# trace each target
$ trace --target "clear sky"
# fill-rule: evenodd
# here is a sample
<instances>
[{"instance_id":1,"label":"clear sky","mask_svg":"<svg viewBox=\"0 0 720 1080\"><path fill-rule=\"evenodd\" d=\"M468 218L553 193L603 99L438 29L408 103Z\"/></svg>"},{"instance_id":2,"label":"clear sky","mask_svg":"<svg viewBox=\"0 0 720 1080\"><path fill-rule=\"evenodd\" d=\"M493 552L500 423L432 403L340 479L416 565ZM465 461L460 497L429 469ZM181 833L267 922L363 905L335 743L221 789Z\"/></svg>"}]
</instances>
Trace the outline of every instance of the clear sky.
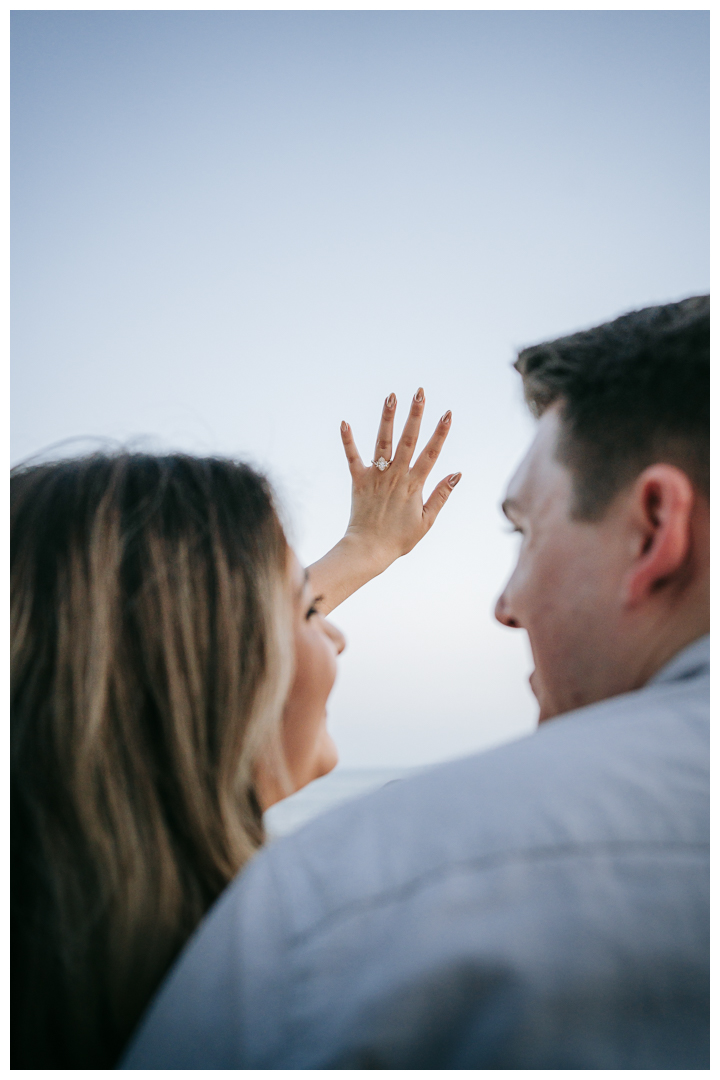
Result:
<instances>
[{"instance_id":1,"label":"clear sky","mask_svg":"<svg viewBox=\"0 0 720 1080\"><path fill-rule=\"evenodd\" d=\"M330 707L330 725L346 766L410 766L450 758L532 729L536 710L526 682L532 664L524 633L495 625L491 611L516 552L498 509L505 484L534 430L511 364L517 348L609 319L629 309L708 291L708 16L702 11L338 12L25 12L12 13L13 461L77 436L240 456L267 470L280 495L300 559L314 561L342 535L348 517L350 485L337 427L347 418L367 459L384 396L395 390L403 414L418 384L427 390L426 429L451 407L455 421L434 479L460 468L464 478L424 543L334 613L349 642Z\"/></svg>"}]
</instances>

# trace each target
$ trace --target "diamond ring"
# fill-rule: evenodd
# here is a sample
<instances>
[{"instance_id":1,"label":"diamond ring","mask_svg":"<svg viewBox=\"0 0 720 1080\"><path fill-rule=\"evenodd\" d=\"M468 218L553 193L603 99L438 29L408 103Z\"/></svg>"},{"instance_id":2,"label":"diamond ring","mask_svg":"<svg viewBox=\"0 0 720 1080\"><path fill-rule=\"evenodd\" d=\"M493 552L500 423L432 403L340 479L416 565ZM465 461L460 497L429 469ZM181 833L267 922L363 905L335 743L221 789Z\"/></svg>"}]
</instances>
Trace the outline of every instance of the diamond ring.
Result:
<instances>
[{"instance_id":1,"label":"diamond ring","mask_svg":"<svg viewBox=\"0 0 720 1080\"><path fill-rule=\"evenodd\" d=\"M371 464L379 469L381 472L388 468L391 463L380 456L377 461L371 461Z\"/></svg>"}]
</instances>

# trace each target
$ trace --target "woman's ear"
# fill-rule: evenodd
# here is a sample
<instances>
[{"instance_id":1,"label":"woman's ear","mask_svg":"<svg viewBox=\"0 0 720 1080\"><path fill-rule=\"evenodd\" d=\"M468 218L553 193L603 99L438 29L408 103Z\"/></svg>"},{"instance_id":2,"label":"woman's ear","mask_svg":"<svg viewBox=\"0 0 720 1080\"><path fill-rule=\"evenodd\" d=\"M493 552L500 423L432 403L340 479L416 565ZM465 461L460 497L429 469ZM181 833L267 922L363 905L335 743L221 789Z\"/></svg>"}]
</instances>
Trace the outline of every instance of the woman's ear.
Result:
<instances>
[{"instance_id":1,"label":"woman's ear","mask_svg":"<svg viewBox=\"0 0 720 1080\"><path fill-rule=\"evenodd\" d=\"M691 481L681 469L668 464L654 464L643 471L634 484L631 500L632 527L635 539L635 551L625 579L625 601L629 607L636 607L676 576L686 563L691 549L691 520L695 495Z\"/></svg>"}]
</instances>

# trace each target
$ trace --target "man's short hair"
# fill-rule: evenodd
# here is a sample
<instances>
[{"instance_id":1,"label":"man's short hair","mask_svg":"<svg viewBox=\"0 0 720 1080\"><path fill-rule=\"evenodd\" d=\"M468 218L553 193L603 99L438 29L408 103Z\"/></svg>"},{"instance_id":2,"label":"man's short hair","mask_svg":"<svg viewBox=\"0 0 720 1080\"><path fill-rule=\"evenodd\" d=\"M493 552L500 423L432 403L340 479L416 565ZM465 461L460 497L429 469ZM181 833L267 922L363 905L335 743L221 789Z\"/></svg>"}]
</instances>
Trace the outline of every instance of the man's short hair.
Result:
<instances>
[{"instance_id":1,"label":"man's short hair","mask_svg":"<svg viewBox=\"0 0 720 1080\"><path fill-rule=\"evenodd\" d=\"M556 457L574 473L573 518L599 520L616 494L652 463L665 462L681 467L700 491L709 498L709 296L696 296L677 302L631 312L601 326L521 350L514 365L522 376L526 401L537 418L555 401L561 404L561 433Z\"/></svg>"}]
</instances>

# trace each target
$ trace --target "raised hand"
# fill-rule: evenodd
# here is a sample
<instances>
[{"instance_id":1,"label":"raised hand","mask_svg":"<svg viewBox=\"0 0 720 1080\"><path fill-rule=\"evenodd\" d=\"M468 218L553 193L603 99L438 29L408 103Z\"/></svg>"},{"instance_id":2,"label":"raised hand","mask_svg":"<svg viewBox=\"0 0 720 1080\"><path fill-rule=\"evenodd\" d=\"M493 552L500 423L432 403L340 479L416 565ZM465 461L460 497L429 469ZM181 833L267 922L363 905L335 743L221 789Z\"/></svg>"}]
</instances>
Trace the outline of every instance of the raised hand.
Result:
<instances>
[{"instance_id":1,"label":"raised hand","mask_svg":"<svg viewBox=\"0 0 720 1080\"><path fill-rule=\"evenodd\" d=\"M413 399L407 420L393 457L393 431L397 402L394 394L389 395L384 404L372 462L365 466L355 444L350 426L344 421L341 426L341 435L352 478L352 500L350 520L345 536L327 555L308 569L315 592L321 593L320 608L327 613L358 588L383 571L398 557L408 553L427 532L462 475L458 473L448 475L435 487L427 501L423 503L423 486L440 453L450 428L452 417L449 411L444 414L427 444L411 467L412 457L416 447L425 404L424 392L421 387Z\"/></svg>"}]
</instances>

